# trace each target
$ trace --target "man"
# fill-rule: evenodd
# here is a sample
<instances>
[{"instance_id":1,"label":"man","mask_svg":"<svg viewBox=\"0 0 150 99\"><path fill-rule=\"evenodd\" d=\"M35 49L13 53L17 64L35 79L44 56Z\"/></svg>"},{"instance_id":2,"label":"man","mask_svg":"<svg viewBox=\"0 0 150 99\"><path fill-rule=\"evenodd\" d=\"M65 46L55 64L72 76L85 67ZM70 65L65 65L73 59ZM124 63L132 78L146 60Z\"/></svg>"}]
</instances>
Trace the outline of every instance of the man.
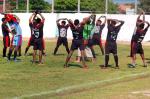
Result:
<instances>
[{"instance_id":1,"label":"man","mask_svg":"<svg viewBox=\"0 0 150 99\"><path fill-rule=\"evenodd\" d=\"M42 60L42 56L43 44L43 30L45 18L43 16L39 11L36 11L33 15L34 17L38 15L37 14L41 17L37 17L37 19L35 19L35 22L31 21L30 27L33 29L31 29L33 33L33 37L34 41L32 42L34 42L33 47L34 52L33 53L33 63L37 62L36 61L36 58L37 50L39 50L39 65L43 64Z\"/></svg>"},{"instance_id":2,"label":"man","mask_svg":"<svg viewBox=\"0 0 150 99\"><path fill-rule=\"evenodd\" d=\"M66 59L65 65L64 66L65 68L68 67L68 63L74 51L75 50L79 48L81 51L81 55L83 68L85 68L86 70L87 66L85 63L84 56L84 52L83 37L83 32L84 24L86 23L84 19L84 21L80 23L78 19L77 19L73 21L75 22L73 23L70 19L69 22L72 32L73 36L73 38L70 51Z\"/></svg>"},{"instance_id":3,"label":"man","mask_svg":"<svg viewBox=\"0 0 150 99\"><path fill-rule=\"evenodd\" d=\"M101 18L100 16L96 22L96 24L94 28L94 33L92 37L92 43L91 47L93 47L95 45L99 45L99 46L101 50L103 56L104 54L104 52L101 38L102 32L103 28L104 29L106 21L106 17L105 16L101 16ZM102 20L100 19L104 18L104 22L102 24Z\"/></svg>"},{"instance_id":4,"label":"man","mask_svg":"<svg viewBox=\"0 0 150 99\"><path fill-rule=\"evenodd\" d=\"M32 25L33 24L34 24L36 20L35 17L36 19L36 15L35 14L37 13L34 13L30 16L29 21L29 26L31 31L31 35L29 40L28 43L28 44L25 50L25 55L26 55L31 45L32 47L34 44L34 36L32 28L33 30ZM45 54L44 49L45 51L45 43L43 38L42 43L43 41L42 45L43 47L42 54L44 55Z\"/></svg>"},{"instance_id":5,"label":"man","mask_svg":"<svg viewBox=\"0 0 150 99\"><path fill-rule=\"evenodd\" d=\"M142 21L137 28L136 32L133 38L132 47L132 67L135 67L136 54L139 53L141 57L143 62L143 66L146 67L147 67L145 60L144 53L144 51L142 47L142 43L141 43L143 40L145 36L146 32L147 32L150 25L148 22L144 21ZM147 27L145 29L144 27L147 23Z\"/></svg>"},{"instance_id":6,"label":"man","mask_svg":"<svg viewBox=\"0 0 150 99\"><path fill-rule=\"evenodd\" d=\"M22 30L19 24L20 20L19 17L18 17L15 15L13 15L12 20L11 18L10 24L12 31L13 36L12 43L12 44L9 50L8 56L8 60L10 60L13 50L14 50L14 61L17 61L17 53L19 49L20 47L21 49L22 41Z\"/></svg>"},{"instance_id":7,"label":"man","mask_svg":"<svg viewBox=\"0 0 150 99\"><path fill-rule=\"evenodd\" d=\"M84 44L85 48L88 47L90 48L90 50L86 50L89 51L91 50L92 54L91 57L95 59L91 59L94 60L95 60L96 56L93 48L91 45L91 34L93 29L95 25L95 23L96 15L92 15L90 16L89 17L84 19L84 20L88 20L87 21L84 26L83 33ZM86 52L85 53L86 55Z\"/></svg>"},{"instance_id":8,"label":"man","mask_svg":"<svg viewBox=\"0 0 150 99\"><path fill-rule=\"evenodd\" d=\"M132 49L133 39L137 30L137 29L142 21L145 21L145 13L141 8L141 13L140 14L137 18L136 22L136 26L133 34L131 40L130 53L129 57L132 57ZM140 19L141 17L142 15L142 19Z\"/></svg>"},{"instance_id":9,"label":"man","mask_svg":"<svg viewBox=\"0 0 150 99\"><path fill-rule=\"evenodd\" d=\"M4 44L3 51L3 57L6 57L6 53L7 49L10 45L10 38L9 33L12 31L10 30L9 29L7 25L6 26L7 22L6 18L2 18L2 23L1 27L2 27L3 41L3 46Z\"/></svg>"},{"instance_id":10,"label":"man","mask_svg":"<svg viewBox=\"0 0 150 99\"><path fill-rule=\"evenodd\" d=\"M113 54L116 66L116 69L119 69L118 60L117 49L117 45L116 40L119 32L121 28L124 23L124 21L117 20L113 19L107 19L108 28L107 26L108 30L108 32L106 40L105 49L105 65L101 68L105 68L104 69L108 67L109 58L109 54L112 53Z\"/></svg>"},{"instance_id":11,"label":"man","mask_svg":"<svg viewBox=\"0 0 150 99\"><path fill-rule=\"evenodd\" d=\"M59 36L57 41L57 44L54 51L54 55L56 55L57 51L60 45L63 44L65 46L66 50L69 55L68 40L67 40L67 30L68 30L69 24L66 25L66 21L65 20L68 20L66 18L58 19L56 22L57 23L58 31L59 31ZM59 22L61 21L61 24ZM61 20L62 20L62 21Z\"/></svg>"}]
</instances>

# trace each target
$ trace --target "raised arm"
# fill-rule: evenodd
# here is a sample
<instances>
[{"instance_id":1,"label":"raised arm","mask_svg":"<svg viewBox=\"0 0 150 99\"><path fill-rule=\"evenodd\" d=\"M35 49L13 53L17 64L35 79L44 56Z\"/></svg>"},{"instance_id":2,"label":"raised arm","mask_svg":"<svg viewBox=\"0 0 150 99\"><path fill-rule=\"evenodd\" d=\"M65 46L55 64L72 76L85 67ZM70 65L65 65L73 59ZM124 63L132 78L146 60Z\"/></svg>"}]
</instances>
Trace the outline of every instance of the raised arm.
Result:
<instances>
[{"instance_id":1,"label":"raised arm","mask_svg":"<svg viewBox=\"0 0 150 99\"><path fill-rule=\"evenodd\" d=\"M106 22L106 16L102 16L97 19L100 20L103 18L104 18L103 24L102 22L101 25L104 25Z\"/></svg>"},{"instance_id":2,"label":"raised arm","mask_svg":"<svg viewBox=\"0 0 150 99\"><path fill-rule=\"evenodd\" d=\"M94 24L95 26L96 15L94 15L94 14L90 16L91 21L92 19L92 24Z\"/></svg>"},{"instance_id":3,"label":"raised arm","mask_svg":"<svg viewBox=\"0 0 150 99\"><path fill-rule=\"evenodd\" d=\"M117 27L121 27L124 23L125 22L121 20L117 20L118 23L119 21L119 25L117 25Z\"/></svg>"},{"instance_id":4,"label":"raised arm","mask_svg":"<svg viewBox=\"0 0 150 99\"><path fill-rule=\"evenodd\" d=\"M107 19L107 24L110 25L113 20L114 22L114 19Z\"/></svg>"},{"instance_id":5,"label":"raised arm","mask_svg":"<svg viewBox=\"0 0 150 99\"><path fill-rule=\"evenodd\" d=\"M30 16L29 21L29 23L33 23L32 22L35 18L37 14L35 13L34 13Z\"/></svg>"},{"instance_id":6,"label":"raised arm","mask_svg":"<svg viewBox=\"0 0 150 99\"><path fill-rule=\"evenodd\" d=\"M56 21L57 25L59 25L59 21L68 19L66 18L61 18L57 20Z\"/></svg>"},{"instance_id":7,"label":"raised arm","mask_svg":"<svg viewBox=\"0 0 150 99\"><path fill-rule=\"evenodd\" d=\"M138 20L142 20L140 18L143 14L143 18L142 21L145 21L145 13L141 8L141 12L137 18L136 24L138 25L142 22Z\"/></svg>"},{"instance_id":8,"label":"raised arm","mask_svg":"<svg viewBox=\"0 0 150 99\"><path fill-rule=\"evenodd\" d=\"M144 28L147 29L148 29L150 25L148 21L145 21L145 22L147 25L148 26Z\"/></svg>"},{"instance_id":9,"label":"raised arm","mask_svg":"<svg viewBox=\"0 0 150 99\"><path fill-rule=\"evenodd\" d=\"M67 19L68 22L70 27L73 28L71 27L75 27L72 20L70 18L69 20Z\"/></svg>"},{"instance_id":10,"label":"raised arm","mask_svg":"<svg viewBox=\"0 0 150 99\"><path fill-rule=\"evenodd\" d=\"M40 13L38 13L42 19L42 22L46 21L45 20L44 16Z\"/></svg>"}]
</instances>

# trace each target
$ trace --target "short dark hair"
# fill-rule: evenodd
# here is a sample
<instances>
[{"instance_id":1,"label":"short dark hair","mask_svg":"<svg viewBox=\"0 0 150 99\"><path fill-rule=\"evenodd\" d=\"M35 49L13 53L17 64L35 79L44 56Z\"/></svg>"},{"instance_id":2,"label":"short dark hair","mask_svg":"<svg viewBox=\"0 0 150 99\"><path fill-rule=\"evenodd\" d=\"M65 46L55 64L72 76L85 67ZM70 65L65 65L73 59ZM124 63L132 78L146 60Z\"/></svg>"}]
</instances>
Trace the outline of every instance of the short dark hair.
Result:
<instances>
[{"instance_id":1,"label":"short dark hair","mask_svg":"<svg viewBox=\"0 0 150 99\"><path fill-rule=\"evenodd\" d=\"M2 22L4 22L6 19L7 18L2 18Z\"/></svg>"},{"instance_id":2,"label":"short dark hair","mask_svg":"<svg viewBox=\"0 0 150 99\"><path fill-rule=\"evenodd\" d=\"M38 17L36 20L37 23L40 23L41 21L40 17L39 19Z\"/></svg>"},{"instance_id":3,"label":"short dark hair","mask_svg":"<svg viewBox=\"0 0 150 99\"><path fill-rule=\"evenodd\" d=\"M117 22L115 21L110 22L115 25L116 25Z\"/></svg>"},{"instance_id":4,"label":"short dark hair","mask_svg":"<svg viewBox=\"0 0 150 99\"><path fill-rule=\"evenodd\" d=\"M66 21L62 21L61 23L65 25L66 23Z\"/></svg>"},{"instance_id":5,"label":"short dark hair","mask_svg":"<svg viewBox=\"0 0 150 99\"><path fill-rule=\"evenodd\" d=\"M143 29L145 25L146 24L142 23L138 26L142 29Z\"/></svg>"},{"instance_id":6,"label":"short dark hair","mask_svg":"<svg viewBox=\"0 0 150 99\"><path fill-rule=\"evenodd\" d=\"M79 20L77 19L74 20L74 25L78 25L79 24Z\"/></svg>"}]
</instances>

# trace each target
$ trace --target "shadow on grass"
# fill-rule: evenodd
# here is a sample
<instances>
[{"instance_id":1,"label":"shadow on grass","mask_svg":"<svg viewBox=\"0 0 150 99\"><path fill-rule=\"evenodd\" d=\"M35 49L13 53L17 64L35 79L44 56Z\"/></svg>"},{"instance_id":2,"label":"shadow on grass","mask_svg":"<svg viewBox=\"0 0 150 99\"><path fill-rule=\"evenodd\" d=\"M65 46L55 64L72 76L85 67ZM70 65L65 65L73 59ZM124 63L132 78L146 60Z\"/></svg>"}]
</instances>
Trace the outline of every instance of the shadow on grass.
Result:
<instances>
[{"instance_id":1,"label":"shadow on grass","mask_svg":"<svg viewBox=\"0 0 150 99\"><path fill-rule=\"evenodd\" d=\"M34 53L30 53L26 56L32 56L33 54Z\"/></svg>"},{"instance_id":2,"label":"shadow on grass","mask_svg":"<svg viewBox=\"0 0 150 99\"><path fill-rule=\"evenodd\" d=\"M107 67L110 68L116 68L114 66L109 64ZM99 65L99 67L104 67L104 65Z\"/></svg>"},{"instance_id":3,"label":"shadow on grass","mask_svg":"<svg viewBox=\"0 0 150 99\"><path fill-rule=\"evenodd\" d=\"M150 64L150 61L145 62L148 64Z\"/></svg>"},{"instance_id":4,"label":"shadow on grass","mask_svg":"<svg viewBox=\"0 0 150 99\"><path fill-rule=\"evenodd\" d=\"M66 54L56 54L53 56L64 56Z\"/></svg>"},{"instance_id":5,"label":"shadow on grass","mask_svg":"<svg viewBox=\"0 0 150 99\"><path fill-rule=\"evenodd\" d=\"M150 58L145 58L145 60L150 60Z\"/></svg>"},{"instance_id":6,"label":"shadow on grass","mask_svg":"<svg viewBox=\"0 0 150 99\"><path fill-rule=\"evenodd\" d=\"M73 66L71 67L77 67L82 68L82 66L78 64L68 64L69 67Z\"/></svg>"}]
</instances>

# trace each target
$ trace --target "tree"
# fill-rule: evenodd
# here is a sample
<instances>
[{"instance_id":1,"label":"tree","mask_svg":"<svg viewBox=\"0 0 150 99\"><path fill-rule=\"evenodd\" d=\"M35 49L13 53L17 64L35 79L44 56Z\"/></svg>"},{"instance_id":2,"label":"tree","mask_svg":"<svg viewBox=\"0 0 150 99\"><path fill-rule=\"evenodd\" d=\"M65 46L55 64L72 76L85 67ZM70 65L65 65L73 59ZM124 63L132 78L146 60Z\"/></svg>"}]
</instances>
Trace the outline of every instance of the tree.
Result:
<instances>
[{"instance_id":1,"label":"tree","mask_svg":"<svg viewBox=\"0 0 150 99\"><path fill-rule=\"evenodd\" d=\"M149 11L150 13L150 6L149 8L150 2L150 0L139 0L139 4L138 7L143 9L144 11L148 13Z\"/></svg>"},{"instance_id":2,"label":"tree","mask_svg":"<svg viewBox=\"0 0 150 99\"><path fill-rule=\"evenodd\" d=\"M83 11L87 11L92 12L90 11L95 12L100 11L104 13L105 9L105 0L79 0L81 1L80 6L80 10ZM77 11L77 6L78 0L55 0L55 10L58 11L65 11L63 10L68 11ZM113 0L109 0L109 4L108 2L109 7L108 12L116 11L117 7L117 5L116 5L111 1Z\"/></svg>"},{"instance_id":3,"label":"tree","mask_svg":"<svg viewBox=\"0 0 150 99\"><path fill-rule=\"evenodd\" d=\"M50 11L51 9L51 5L47 2L43 0L30 0L29 4L29 8L30 12L32 10L41 9L39 10ZM12 6L10 10L15 10L13 11L22 10L26 11L27 4L27 0L18 0L18 9L16 9L16 0L9 0L9 2L7 2L11 5L9 6Z\"/></svg>"},{"instance_id":4,"label":"tree","mask_svg":"<svg viewBox=\"0 0 150 99\"><path fill-rule=\"evenodd\" d=\"M77 11L77 1L79 0L55 0L55 5L54 9L59 12L60 11L65 11L63 10L72 11Z\"/></svg>"}]
</instances>

